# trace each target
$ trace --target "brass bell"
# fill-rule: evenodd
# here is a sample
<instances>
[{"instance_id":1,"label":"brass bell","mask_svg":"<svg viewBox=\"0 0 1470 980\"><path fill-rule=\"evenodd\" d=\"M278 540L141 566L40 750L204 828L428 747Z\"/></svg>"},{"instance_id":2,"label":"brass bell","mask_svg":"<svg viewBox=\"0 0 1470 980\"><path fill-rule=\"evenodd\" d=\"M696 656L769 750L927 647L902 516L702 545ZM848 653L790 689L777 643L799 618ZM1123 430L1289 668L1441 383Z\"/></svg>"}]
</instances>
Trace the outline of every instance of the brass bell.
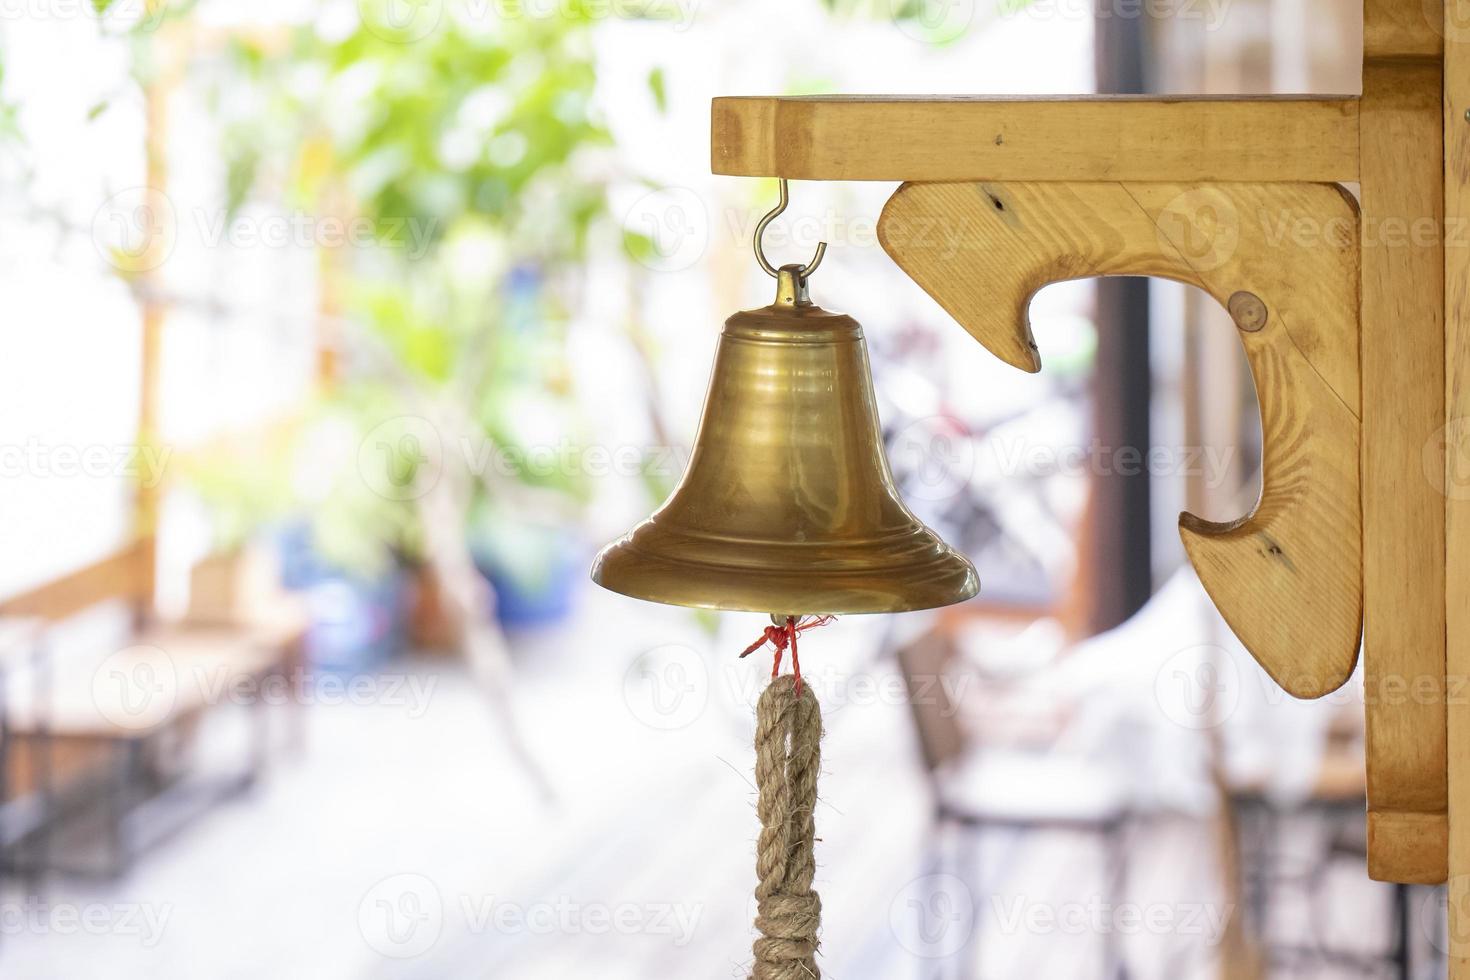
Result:
<instances>
[{"instance_id":1,"label":"brass bell","mask_svg":"<svg viewBox=\"0 0 1470 980\"><path fill-rule=\"evenodd\" d=\"M782 614L895 612L943 606L975 596L979 582L972 564L912 515L899 496L884 452L862 328L853 318L811 304L805 282L815 264L769 269L779 282L775 304L729 317L721 336L693 453L679 485L658 512L599 553L591 571L594 582L621 594L667 604Z\"/></svg>"}]
</instances>

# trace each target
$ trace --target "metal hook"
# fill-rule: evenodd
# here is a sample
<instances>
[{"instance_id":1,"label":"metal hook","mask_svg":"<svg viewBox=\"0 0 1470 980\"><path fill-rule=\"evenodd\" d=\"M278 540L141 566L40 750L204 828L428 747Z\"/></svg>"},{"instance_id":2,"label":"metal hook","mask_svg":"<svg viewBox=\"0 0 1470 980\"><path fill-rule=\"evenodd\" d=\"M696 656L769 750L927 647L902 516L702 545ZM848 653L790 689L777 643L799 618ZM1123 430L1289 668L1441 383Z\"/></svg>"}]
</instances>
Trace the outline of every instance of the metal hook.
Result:
<instances>
[{"instance_id":1,"label":"metal hook","mask_svg":"<svg viewBox=\"0 0 1470 980\"><path fill-rule=\"evenodd\" d=\"M789 198L788 179L778 178L780 196L778 205L762 217L755 228L753 239L753 248L755 256L762 269L773 278L779 278L778 271L765 257L762 250L762 240L765 230L771 221L784 212L788 204ZM798 278L804 280L812 274L823 260L827 246L827 242L819 242L812 260L799 269Z\"/></svg>"}]
</instances>

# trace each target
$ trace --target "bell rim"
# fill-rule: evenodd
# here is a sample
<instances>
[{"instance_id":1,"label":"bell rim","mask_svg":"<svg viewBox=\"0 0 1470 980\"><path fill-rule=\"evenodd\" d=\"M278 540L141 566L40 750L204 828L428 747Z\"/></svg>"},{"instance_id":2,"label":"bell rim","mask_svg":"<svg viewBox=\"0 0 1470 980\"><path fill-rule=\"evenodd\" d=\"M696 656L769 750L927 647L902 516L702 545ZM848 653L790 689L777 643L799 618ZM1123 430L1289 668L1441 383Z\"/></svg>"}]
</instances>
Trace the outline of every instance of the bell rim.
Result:
<instances>
[{"instance_id":1,"label":"bell rim","mask_svg":"<svg viewBox=\"0 0 1470 980\"><path fill-rule=\"evenodd\" d=\"M840 569L817 572L758 569L682 559L649 552L626 538L607 546L596 556L589 574L593 582L606 590L632 598L674 606L736 612L795 613L792 605L801 605L800 614L856 615L907 612L941 608L975 598L982 586L972 561L934 536L942 551L932 559L886 569ZM609 569L609 562L637 564L638 585L622 579L632 570ZM792 602L801 595L814 597L810 601ZM809 578L816 578L820 584L814 587ZM724 595L711 597L715 589Z\"/></svg>"}]
</instances>

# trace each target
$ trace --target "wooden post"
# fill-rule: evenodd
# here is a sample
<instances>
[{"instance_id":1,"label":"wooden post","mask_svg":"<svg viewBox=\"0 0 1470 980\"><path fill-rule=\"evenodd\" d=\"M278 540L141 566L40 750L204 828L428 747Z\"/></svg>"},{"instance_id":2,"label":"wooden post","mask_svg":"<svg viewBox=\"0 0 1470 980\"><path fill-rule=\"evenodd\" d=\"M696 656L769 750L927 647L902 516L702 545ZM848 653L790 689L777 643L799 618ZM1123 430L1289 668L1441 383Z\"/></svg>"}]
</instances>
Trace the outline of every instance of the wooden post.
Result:
<instances>
[{"instance_id":1,"label":"wooden post","mask_svg":"<svg viewBox=\"0 0 1470 980\"><path fill-rule=\"evenodd\" d=\"M160 445L162 347L167 307L160 295L162 279L160 262L148 261L139 275L138 290L141 322L139 396L136 442L145 453L155 451ZM145 185L151 195L166 196L168 181L169 102L178 81L179 66L174 54L172 33L167 25L152 39L153 55L164 68L144 85ZM160 481L138 483L135 489L133 532L141 547L137 570L143 580L138 591L137 616L143 620L152 614L156 591L156 534L163 488ZM156 235L148 244L152 249L167 248L167 241ZM156 17L161 0L149 0L148 12Z\"/></svg>"},{"instance_id":2,"label":"wooden post","mask_svg":"<svg viewBox=\"0 0 1470 980\"><path fill-rule=\"evenodd\" d=\"M1445 261L1445 368L1447 423L1442 447L1447 452L1445 473L1447 674L1451 696L1447 703L1448 753L1449 876L1448 889L1450 976L1454 980L1470 979L1470 705L1463 696L1470 673L1470 485L1464 463L1470 429L1470 244L1465 235L1470 217L1470 75L1470 24L1447 23L1444 57L1444 213L1446 237Z\"/></svg>"},{"instance_id":3,"label":"wooden post","mask_svg":"<svg viewBox=\"0 0 1470 980\"><path fill-rule=\"evenodd\" d=\"M1405 4L1370 0L1365 5L1365 52L1360 127L1362 230L1362 449L1365 684L1370 875L1383 880L1430 883L1444 880L1446 868L1446 759L1443 673L1445 660L1444 496L1426 473L1424 451L1444 424L1443 307L1444 248L1440 233L1443 204L1441 62L1426 34L1430 24L1403 17Z\"/></svg>"}]
</instances>

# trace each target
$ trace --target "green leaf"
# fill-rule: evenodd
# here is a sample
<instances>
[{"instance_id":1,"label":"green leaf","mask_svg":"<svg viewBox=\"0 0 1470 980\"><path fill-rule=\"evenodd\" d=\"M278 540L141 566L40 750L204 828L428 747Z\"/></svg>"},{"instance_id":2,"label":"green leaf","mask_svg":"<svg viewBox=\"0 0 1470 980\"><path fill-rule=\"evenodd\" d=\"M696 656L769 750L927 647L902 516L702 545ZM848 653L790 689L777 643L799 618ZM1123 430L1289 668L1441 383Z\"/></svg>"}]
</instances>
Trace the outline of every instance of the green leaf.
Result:
<instances>
[{"instance_id":1,"label":"green leaf","mask_svg":"<svg viewBox=\"0 0 1470 980\"><path fill-rule=\"evenodd\" d=\"M662 67L655 67L649 74L647 78L647 85L653 96L656 107L661 114L666 114L668 109L665 72Z\"/></svg>"}]
</instances>

